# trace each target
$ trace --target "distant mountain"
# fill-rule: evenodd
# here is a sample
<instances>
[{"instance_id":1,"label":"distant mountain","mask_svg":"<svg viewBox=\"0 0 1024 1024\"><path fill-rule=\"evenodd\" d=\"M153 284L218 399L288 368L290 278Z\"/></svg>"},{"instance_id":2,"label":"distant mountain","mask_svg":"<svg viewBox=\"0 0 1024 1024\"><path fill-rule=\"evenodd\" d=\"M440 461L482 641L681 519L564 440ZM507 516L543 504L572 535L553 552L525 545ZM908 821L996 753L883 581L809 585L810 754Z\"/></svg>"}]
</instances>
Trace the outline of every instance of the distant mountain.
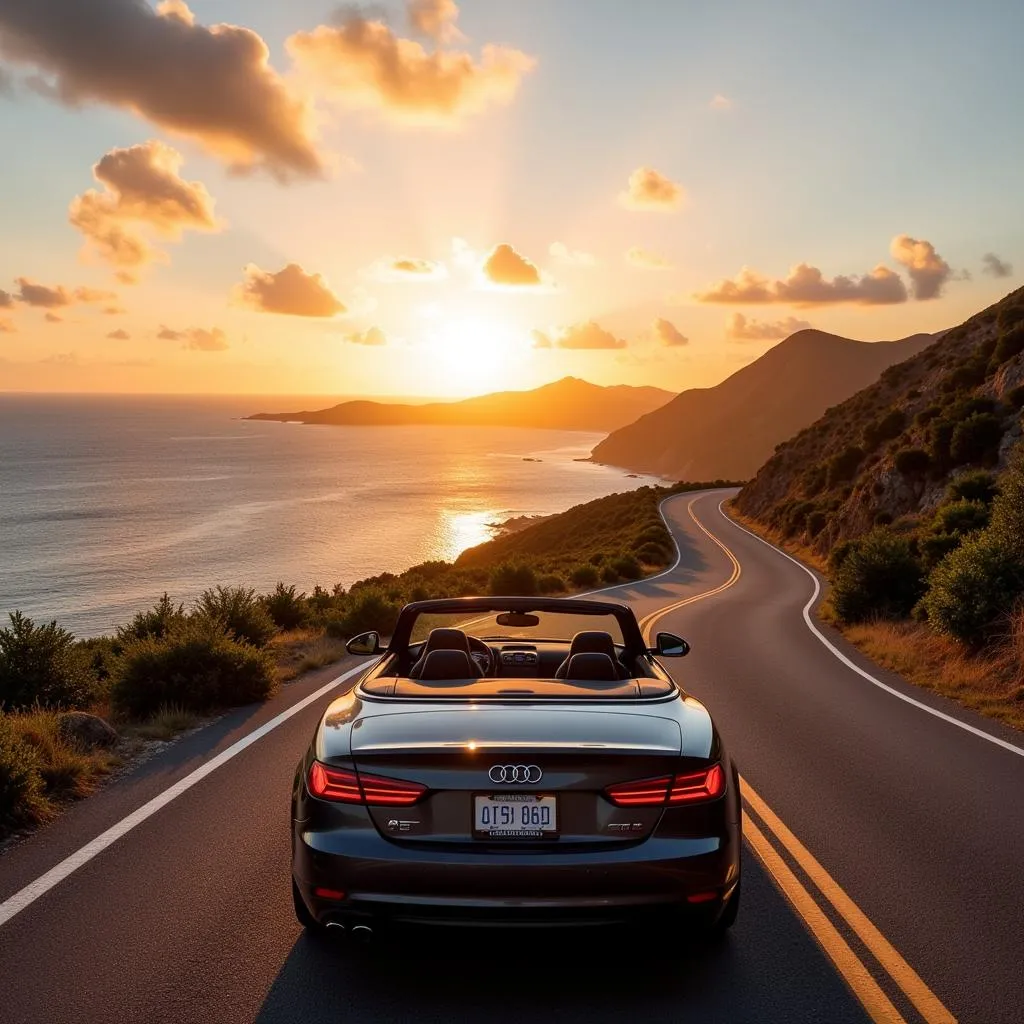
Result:
<instances>
[{"instance_id":1,"label":"distant mountain","mask_svg":"<svg viewBox=\"0 0 1024 1024\"><path fill-rule=\"evenodd\" d=\"M612 431L657 408L673 398L673 393L652 387L613 386L602 387L571 376L533 390L499 392L459 401L422 404L395 404L367 401L350 401L323 410L256 414L247 419L329 425L410 425L507 426L569 430Z\"/></svg>"},{"instance_id":2,"label":"distant mountain","mask_svg":"<svg viewBox=\"0 0 1024 1024\"><path fill-rule=\"evenodd\" d=\"M598 462L682 480L750 478L769 457L777 445L820 417L826 410L871 383L888 367L918 353L935 339L933 335L919 334L897 341L871 343L857 341L810 329L792 335L715 387L684 391L668 403L611 434L594 449L591 457Z\"/></svg>"}]
</instances>

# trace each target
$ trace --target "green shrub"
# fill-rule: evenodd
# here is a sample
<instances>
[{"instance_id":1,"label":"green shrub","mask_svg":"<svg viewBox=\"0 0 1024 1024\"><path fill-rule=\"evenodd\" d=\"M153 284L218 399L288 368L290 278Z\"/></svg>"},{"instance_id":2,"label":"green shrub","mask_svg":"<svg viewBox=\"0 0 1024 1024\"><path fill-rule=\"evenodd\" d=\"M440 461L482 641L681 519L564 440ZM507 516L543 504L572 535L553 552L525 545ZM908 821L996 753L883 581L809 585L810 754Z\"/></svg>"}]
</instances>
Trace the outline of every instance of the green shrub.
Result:
<instances>
[{"instance_id":1,"label":"green shrub","mask_svg":"<svg viewBox=\"0 0 1024 1024\"><path fill-rule=\"evenodd\" d=\"M952 501L966 500L980 502L986 505L991 504L999 490L996 478L992 473L984 470L975 470L962 473L949 483L946 493L947 500Z\"/></svg>"},{"instance_id":2,"label":"green shrub","mask_svg":"<svg viewBox=\"0 0 1024 1024\"><path fill-rule=\"evenodd\" d=\"M850 446L829 461L827 469L827 482L829 487L833 487L835 484L852 479L865 454L861 448L854 446Z\"/></svg>"},{"instance_id":3,"label":"green shrub","mask_svg":"<svg viewBox=\"0 0 1024 1024\"><path fill-rule=\"evenodd\" d=\"M914 419L915 424L921 426L925 426L938 417L941 413L941 407L937 405L930 405L917 413Z\"/></svg>"},{"instance_id":4,"label":"green shrub","mask_svg":"<svg viewBox=\"0 0 1024 1024\"><path fill-rule=\"evenodd\" d=\"M1004 305L1000 310L996 318L996 324L1000 333L1007 332L1019 324L1024 323L1024 302L1011 305Z\"/></svg>"},{"instance_id":5,"label":"green shrub","mask_svg":"<svg viewBox=\"0 0 1024 1024\"><path fill-rule=\"evenodd\" d=\"M637 559L629 555L622 555L611 560L610 567L620 578L628 580L635 580L640 578L645 574Z\"/></svg>"},{"instance_id":6,"label":"green shrub","mask_svg":"<svg viewBox=\"0 0 1024 1024\"><path fill-rule=\"evenodd\" d=\"M187 617L182 604L174 605L166 591L150 610L137 612L129 624L117 628L117 638L122 645L127 645L133 641L149 636L160 638L167 634L170 630L183 624Z\"/></svg>"},{"instance_id":7,"label":"green shrub","mask_svg":"<svg viewBox=\"0 0 1024 1024\"><path fill-rule=\"evenodd\" d=\"M600 581L600 576L598 571L593 565L581 565L572 570L570 574L570 581L576 587L596 587Z\"/></svg>"},{"instance_id":8,"label":"green shrub","mask_svg":"<svg viewBox=\"0 0 1024 1024\"><path fill-rule=\"evenodd\" d=\"M826 513L820 510L815 510L808 515L805 522L805 529L809 538L813 539L818 536L825 527L827 523L827 517Z\"/></svg>"},{"instance_id":9,"label":"green shrub","mask_svg":"<svg viewBox=\"0 0 1024 1024\"><path fill-rule=\"evenodd\" d=\"M619 575L611 564L604 566L601 572L601 581L606 584L616 584L619 580Z\"/></svg>"},{"instance_id":10,"label":"green shrub","mask_svg":"<svg viewBox=\"0 0 1024 1024\"><path fill-rule=\"evenodd\" d=\"M0 835L9 828L31 823L36 820L45 804L39 770L39 759L35 750L20 739L7 716L0 712Z\"/></svg>"},{"instance_id":11,"label":"green shrub","mask_svg":"<svg viewBox=\"0 0 1024 1024\"><path fill-rule=\"evenodd\" d=\"M894 439L902 433L906 422L906 417L904 412L899 408L891 410L881 419L870 422L864 430L864 435L865 448L869 451L874 450L881 442Z\"/></svg>"},{"instance_id":12,"label":"green shrub","mask_svg":"<svg viewBox=\"0 0 1024 1024\"><path fill-rule=\"evenodd\" d=\"M344 613L337 618L328 621L327 628L330 635L346 638L370 631L376 631L384 635L389 635L393 632L403 602L391 599L386 593L376 588L360 588L349 594Z\"/></svg>"},{"instance_id":13,"label":"green shrub","mask_svg":"<svg viewBox=\"0 0 1024 1024\"><path fill-rule=\"evenodd\" d=\"M950 442L950 459L953 465L960 465L968 463L995 463L1003 433L1002 421L995 414L978 412L971 415L956 425L953 431Z\"/></svg>"},{"instance_id":14,"label":"green shrub","mask_svg":"<svg viewBox=\"0 0 1024 1024\"><path fill-rule=\"evenodd\" d=\"M963 539L961 535L946 533L926 534L919 539L918 544L924 568L929 572L933 569L950 553L959 547Z\"/></svg>"},{"instance_id":15,"label":"green shrub","mask_svg":"<svg viewBox=\"0 0 1024 1024\"><path fill-rule=\"evenodd\" d=\"M204 592L198 600L195 607L196 614L216 622L233 637L257 647L264 647L276 631L275 623L252 588L218 586Z\"/></svg>"},{"instance_id":16,"label":"green shrub","mask_svg":"<svg viewBox=\"0 0 1024 1024\"><path fill-rule=\"evenodd\" d=\"M265 699L274 691L276 684L273 662L269 654L228 634L213 620L198 618L190 621L161 638L145 637L127 647L121 657L112 690L112 698L116 707L127 714L140 718L151 716L167 704L199 712L251 703Z\"/></svg>"},{"instance_id":17,"label":"green shrub","mask_svg":"<svg viewBox=\"0 0 1024 1024\"><path fill-rule=\"evenodd\" d=\"M998 363L1002 363L1014 357L1024 350L1024 323L1018 323L1000 334L995 350L994 357Z\"/></svg>"},{"instance_id":18,"label":"green shrub","mask_svg":"<svg viewBox=\"0 0 1024 1024\"><path fill-rule=\"evenodd\" d=\"M37 704L44 707L82 708L89 705L98 695L99 685L85 652L79 648L73 635L53 622L37 626L18 611L10 614L10 625L0 631L0 709L17 710Z\"/></svg>"},{"instance_id":19,"label":"green shrub","mask_svg":"<svg viewBox=\"0 0 1024 1024\"><path fill-rule=\"evenodd\" d=\"M490 576L489 591L492 595L503 596L531 596L537 593L537 581L535 572L531 566L516 562L504 562L495 567Z\"/></svg>"},{"instance_id":20,"label":"green shrub","mask_svg":"<svg viewBox=\"0 0 1024 1024\"><path fill-rule=\"evenodd\" d=\"M566 591L566 586L565 582L560 576L553 574L545 574L538 579L537 586L538 592L542 594L547 594L560 593Z\"/></svg>"},{"instance_id":21,"label":"green shrub","mask_svg":"<svg viewBox=\"0 0 1024 1024\"><path fill-rule=\"evenodd\" d=\"M964 499L942 505L938 508L932 523L933 532L963 536L986 527L989 521L989 509L983 502Z\"/></svg>"},{"instance_id":22,"label":"green shrub","mask_svg":"<svg viewBox=\"0 0 1024 1024\"><path fill-rule=\"evenodd\" d=\"M836 571L833 581L832 600L837 616L843 621L849 623L875 618L897 619L907 616L920 598L924 589L922 569L909 539L884 528L877 528L852 545Z\"/></svg>"},{"instance_id":23,"label":"green shrub","mask_svg":"<svg viewBox=\"0 0 1024 1024\"><path fill-rule=\"evenodd\" d=\"M1001 536L985 531L967 539L936 566L929 577L929 588L923 602L930 624L938 631L973 646L979 646L999 632L1005 619L1024 593L1024 563L1019 552Z\"/></svg>"},{"instance_id":24,"label":"green shrub","mask_svg":"<svg viewBox=\"0 0 1024 1024\"><path fill-rule=\"evenodd\" d=\"M908 476L918 476L927 472L931 465L931 457L927 451L919 448L907 448L898 450L894 458L895 469L903 475Z\"/></svg>"},{"instance_id":25,"label":"green shrub","mask_svg":"<svg viewBox=\"0 0 1024 1024\"><path fill-rule=\"evenodd\" d=\"M295 585L285 586L284 582L278 582L273 592L262 597L260 601L276 627L280 630L294 630L305 624L308 618L308 613L305 600L305 594L298 593Z\"/></svg>"},{"instance_id":26,"label":"green shrub","mask_svg":"<svg viewBox=\"0 0 1024 1024\"><path fill-rule=\"evenodd\" d=\"M648 542L635 550L635 557L641 562L647 565L656 566L664 565L669 559L669 553L667 549L659 544Z\"/></svg>"}]
</instances>

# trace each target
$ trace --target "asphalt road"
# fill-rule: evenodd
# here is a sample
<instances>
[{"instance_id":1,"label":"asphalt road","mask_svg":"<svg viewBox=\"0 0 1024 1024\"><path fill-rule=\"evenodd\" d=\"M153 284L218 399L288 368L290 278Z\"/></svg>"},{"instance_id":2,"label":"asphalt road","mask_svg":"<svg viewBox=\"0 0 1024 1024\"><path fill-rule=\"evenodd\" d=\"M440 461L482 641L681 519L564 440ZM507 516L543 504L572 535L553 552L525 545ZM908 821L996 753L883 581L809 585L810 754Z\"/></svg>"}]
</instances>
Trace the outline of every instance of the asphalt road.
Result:
<instances>
[{"instance_id":1,"label":"asphalt road","mask_svg":"<svg viewBox=\"0 0 1024 1024\"><path fill-rule=\"evenodd\" d=\"M647 935L630 932L546 936L425 933L357 955L302 936L290 906L288 800L291 774L330 695L323 694L219 764L215 759L358 663L353 659L292 685L267 705L236 711L177 744L0 857L0 1014L2 1022L274 1022L484 1020L755 1022L900 1020L1018 1022L1024 1017L1024 757L896 698L847 667L810 631L801 614L814 586L805 571L722 517L717 504L729 491L674 498L663 508L681 549L673 571L608 594L631 601L641 617L686 600L652 625L688 636L694 652L671 666L681 683L710 705L748 784L751 847L745 850L743 909L730 938L714 948L661 948ZM11 899L100 836L164 793L173 797L10 917ZM912 687L874 667L826 630L827 639L880 682L1019 748L1022 736ZM186 788L171 789L199 768L209 773ZM732 558L698 526L698 520L732 551Z\"/></svg>"}]
</instances>

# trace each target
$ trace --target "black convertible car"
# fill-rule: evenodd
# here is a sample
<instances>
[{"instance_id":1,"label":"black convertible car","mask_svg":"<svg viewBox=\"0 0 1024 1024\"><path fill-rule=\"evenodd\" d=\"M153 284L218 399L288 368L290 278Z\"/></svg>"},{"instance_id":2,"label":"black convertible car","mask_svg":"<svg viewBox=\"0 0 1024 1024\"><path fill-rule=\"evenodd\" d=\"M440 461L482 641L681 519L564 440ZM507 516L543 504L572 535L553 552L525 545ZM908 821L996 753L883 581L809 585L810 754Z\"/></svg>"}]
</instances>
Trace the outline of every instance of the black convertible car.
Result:
<instances>
[{"instance_id":1,"label":"black convertible car","mask_svg":"<svg viewBox=\"0 0 1024 1024\"><path fill-rule=\"evenodd\" d=\"M626 605L594 600L525 598L466 598L412 603L403 609L386 649L375 632L356 637L347 644L351 654L380 655L352 690L329 705L296 772L292 794L293 892L296 914L305 928L345 930L362 939L390 923L513 925L659 922L693 933L719 934L736 919L740 895L740 804L737 772L705 707L673 682L656 658L683 656L690 648L682 638L659 632L655 649L648 649L633 612Z\"/></svg>"}]
</instances>

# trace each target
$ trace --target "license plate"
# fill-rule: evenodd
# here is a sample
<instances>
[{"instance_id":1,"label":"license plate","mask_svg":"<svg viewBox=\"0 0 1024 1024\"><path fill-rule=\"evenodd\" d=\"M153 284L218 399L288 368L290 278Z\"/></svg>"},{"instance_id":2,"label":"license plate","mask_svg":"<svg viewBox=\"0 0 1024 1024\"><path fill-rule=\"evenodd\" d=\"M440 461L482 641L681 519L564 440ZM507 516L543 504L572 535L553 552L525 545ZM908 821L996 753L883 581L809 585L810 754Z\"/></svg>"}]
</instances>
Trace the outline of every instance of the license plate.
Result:
<instances>
[{"instance_id":1,"label":"license plate","mask_svg":"<svg viewBox=\"0 0 1024 1024\"><path fill-rule=\"evenodd\" d=\"M557 798L553 795L517 794L504 794L474 795L474 834L479 837L520 839L551 838L557 836L558 829L557 812Z\"/></svg>"}]
</instances>

